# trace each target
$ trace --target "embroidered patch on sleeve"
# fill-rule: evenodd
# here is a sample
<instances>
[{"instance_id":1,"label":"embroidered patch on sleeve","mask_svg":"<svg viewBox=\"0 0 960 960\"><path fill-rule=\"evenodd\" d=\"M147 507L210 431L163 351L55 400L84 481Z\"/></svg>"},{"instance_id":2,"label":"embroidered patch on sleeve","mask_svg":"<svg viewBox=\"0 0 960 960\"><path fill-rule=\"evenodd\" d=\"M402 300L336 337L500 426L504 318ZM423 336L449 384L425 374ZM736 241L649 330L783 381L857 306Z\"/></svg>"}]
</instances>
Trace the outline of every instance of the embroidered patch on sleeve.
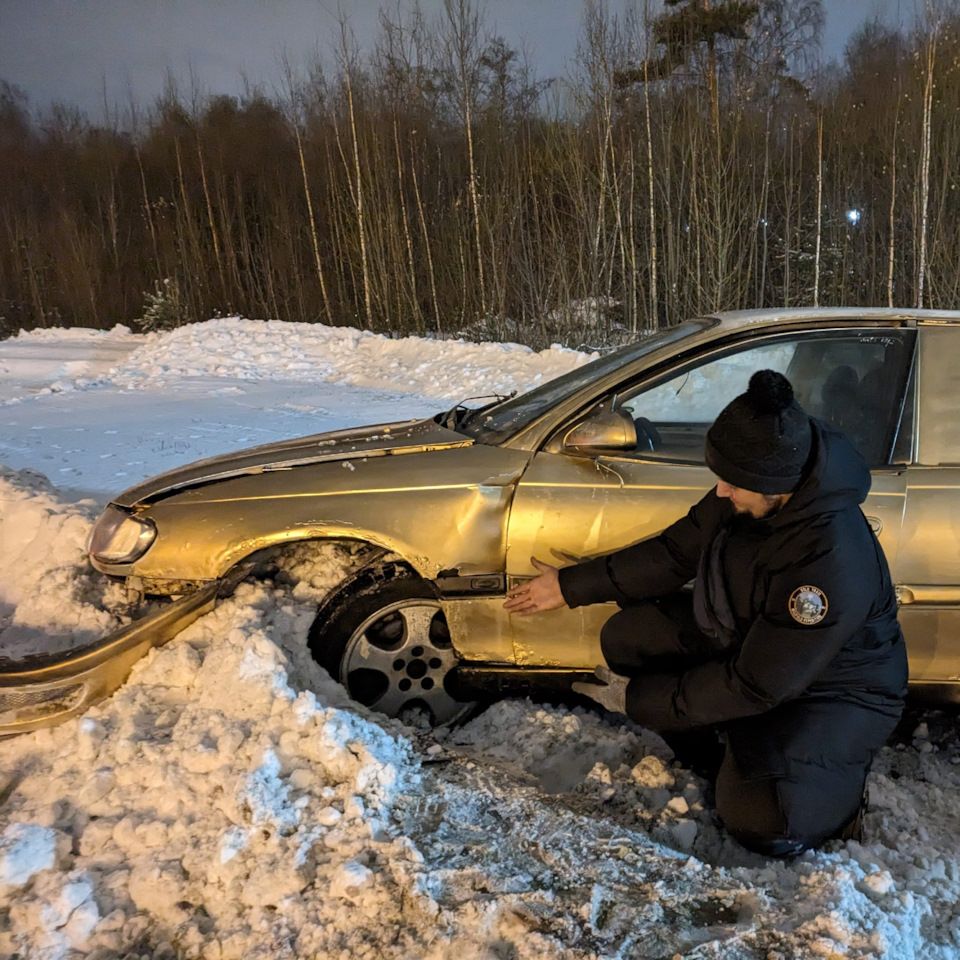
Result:
<instances>
[{"instance_id":1,"label":"embroidered patch on sleeve","mask_svg":"<svg viewBox=\"0 0 960 960\"><path fill-rule=\"evenodd\" d=\"M826 614L828 607L828 602L825 594L817 587L810 585L805 585L796 589L791 595L789 601L789 611L794 620L804 625L812 625L820 622Z\"/></svg>"}]
</instances>

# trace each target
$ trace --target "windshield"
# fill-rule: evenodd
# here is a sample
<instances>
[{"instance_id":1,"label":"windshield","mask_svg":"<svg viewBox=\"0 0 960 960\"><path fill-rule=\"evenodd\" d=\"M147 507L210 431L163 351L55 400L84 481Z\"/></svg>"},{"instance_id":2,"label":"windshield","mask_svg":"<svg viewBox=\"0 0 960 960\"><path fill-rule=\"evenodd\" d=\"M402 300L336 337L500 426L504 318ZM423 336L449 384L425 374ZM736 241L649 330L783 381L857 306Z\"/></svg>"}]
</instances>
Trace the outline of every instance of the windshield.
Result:
<instances>
[{"instance_id":1,"label":"windshield","mask_svg":"<svg viewBox=\"0 0 960 960\"><path fill-rule=\"evenodd\" d=\"M540 416L592 382L662 347L712 326L717 321L706 319L696 319L687 321L608 354L517 397L474 411L463 419L456 429L484 443L502 443Z\"/></svg>"}]
</instances>

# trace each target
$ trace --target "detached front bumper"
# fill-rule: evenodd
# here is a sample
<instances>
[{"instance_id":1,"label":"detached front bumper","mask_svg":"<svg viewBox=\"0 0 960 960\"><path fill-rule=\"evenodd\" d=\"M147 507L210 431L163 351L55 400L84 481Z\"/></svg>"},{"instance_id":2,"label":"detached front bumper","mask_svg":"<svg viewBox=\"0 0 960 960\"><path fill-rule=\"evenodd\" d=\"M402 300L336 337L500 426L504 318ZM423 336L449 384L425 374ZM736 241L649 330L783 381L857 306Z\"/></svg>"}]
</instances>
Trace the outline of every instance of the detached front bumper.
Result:
<instances>
[{"instance_id":1,"label":"detached front bumper","mask_svg":"<svg viewBox=\"0 0 960 960\"><path fill-rule=\"evenodd\" d=\"M10 665L0 661L0 739L61 723L83 712L94 704L110 695L123 684L134 664L153 647L163 645L201 616L213 609L218 599L230 595L241 577L236 576L208 583L196 592L189 594L109 635L83 647L58 655L47 656L41 655Z\"/></svg>"}]
</instances>

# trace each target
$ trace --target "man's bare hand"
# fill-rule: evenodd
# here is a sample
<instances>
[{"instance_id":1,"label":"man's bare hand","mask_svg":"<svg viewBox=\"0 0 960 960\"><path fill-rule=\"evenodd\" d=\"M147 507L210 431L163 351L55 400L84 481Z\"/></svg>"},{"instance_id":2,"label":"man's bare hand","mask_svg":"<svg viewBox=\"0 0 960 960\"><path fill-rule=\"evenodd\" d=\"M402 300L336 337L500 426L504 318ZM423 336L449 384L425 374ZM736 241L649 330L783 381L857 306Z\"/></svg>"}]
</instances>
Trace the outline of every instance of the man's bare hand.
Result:
<instances>
[{"instance_id":1,"label":"man's bare hand","mask_svg":"<svg viewBox=\"0 0 960 960\"><path fill-rule=\"evenodd\" d=\"M508 593L504 608L512 614L523 616L559 608L566 605L559 585L558 568L542 562L532 557L531 562L540 575L514 587Z\"/></svg>"}]
</instances>

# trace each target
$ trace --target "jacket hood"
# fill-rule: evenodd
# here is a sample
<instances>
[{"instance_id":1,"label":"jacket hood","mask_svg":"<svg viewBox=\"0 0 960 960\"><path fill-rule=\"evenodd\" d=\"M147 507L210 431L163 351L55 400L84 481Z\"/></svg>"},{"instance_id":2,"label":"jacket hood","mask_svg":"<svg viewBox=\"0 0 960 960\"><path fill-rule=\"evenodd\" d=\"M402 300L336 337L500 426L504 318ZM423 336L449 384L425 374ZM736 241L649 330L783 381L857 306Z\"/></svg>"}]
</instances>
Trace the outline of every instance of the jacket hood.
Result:
<instances>
[{"instance_id":1,"label":"jacket hood","mask_svg":"<svg viewBox=\"0 0 960 960\"><path fill-rule=\"evenodd\" d=\"M862 504L869 493L871 478L867 464L848 438L826 422L811 417L812 440L811 465L804 479L782 511L771 520L773 526L795 522L810 516Z\"/></svg>"}]
</instances>

